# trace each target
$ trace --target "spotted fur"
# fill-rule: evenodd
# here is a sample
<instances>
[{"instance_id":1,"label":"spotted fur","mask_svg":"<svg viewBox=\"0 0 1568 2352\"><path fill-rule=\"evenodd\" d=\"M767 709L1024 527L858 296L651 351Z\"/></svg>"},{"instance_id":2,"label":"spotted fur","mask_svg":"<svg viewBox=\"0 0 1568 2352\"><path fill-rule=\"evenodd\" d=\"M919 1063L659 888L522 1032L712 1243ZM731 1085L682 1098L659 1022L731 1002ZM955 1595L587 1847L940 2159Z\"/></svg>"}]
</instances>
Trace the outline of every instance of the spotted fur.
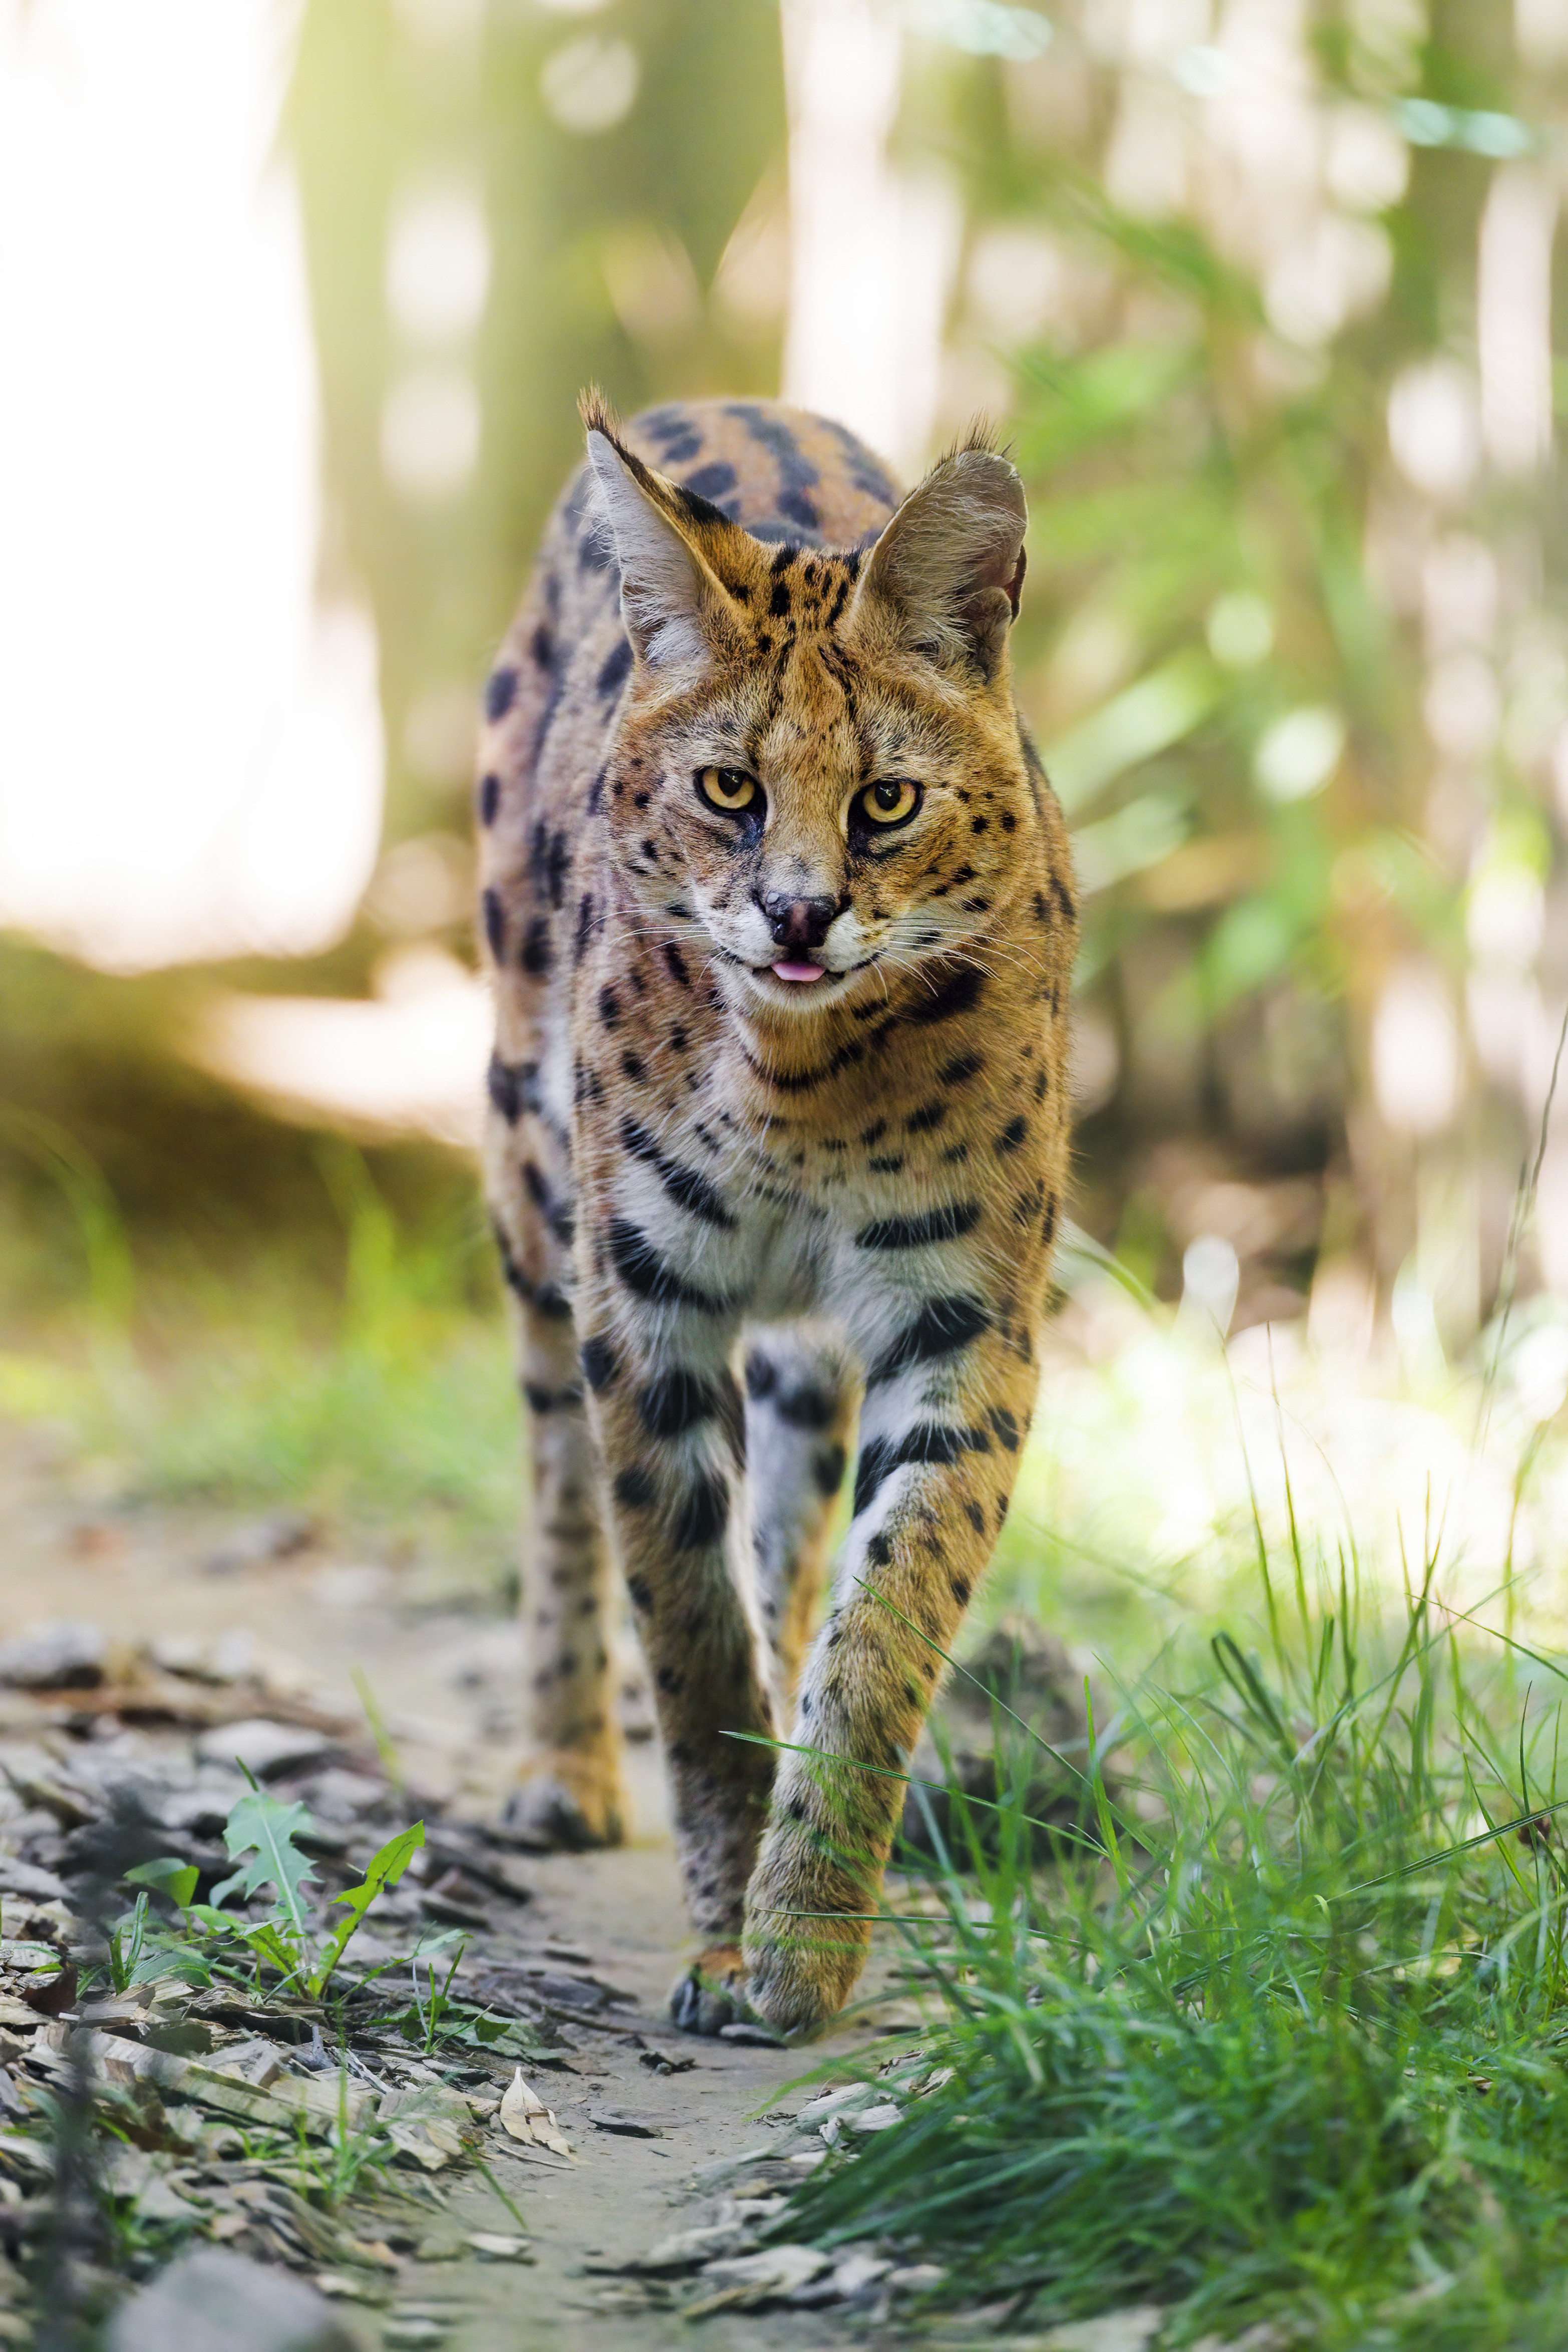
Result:
<instances>
[{"instance_id":1,"label":"spotted fur","mask_svg":"<svg viewBox=\"0 0 1568 2352\"><path fill-rule=\"evenodd\" d=\"M875 459L841 427L773 404L681 404L650 412L623 431L591 399L588 458L555 510L523 605L488 683L479 795L483 933L496 987L486 1186L517 1321L536 1484L524 1574L537 1759L516 1801L531 1826L567 1844L614 1840L621 1822L605 1623L608 1559L623 1571L656 1692L687 1897L708 1955L674 1999L681 2021L711 2029L744 1996L779 2030L807 2029L837 2011L854 1982L912 1750L947 1649L1002 1527L1037 1385L1037 1346L1066 1154L1066 1003L1076 933L1073 887L1060 811L1015 712L1007 645L1023 574L1024 499L1012 466L980 441L954 451L904 502ZM855 1441L852 1513L826 1622L810 1640L831 1519ZM761 800L741 819L714 808L697 787L705 769L753 778ZM882 832L861 795L886 779L924 793L908 821ZM774 976L805 956L826 968L810 986Z\"/></svg>"}]
</instances>

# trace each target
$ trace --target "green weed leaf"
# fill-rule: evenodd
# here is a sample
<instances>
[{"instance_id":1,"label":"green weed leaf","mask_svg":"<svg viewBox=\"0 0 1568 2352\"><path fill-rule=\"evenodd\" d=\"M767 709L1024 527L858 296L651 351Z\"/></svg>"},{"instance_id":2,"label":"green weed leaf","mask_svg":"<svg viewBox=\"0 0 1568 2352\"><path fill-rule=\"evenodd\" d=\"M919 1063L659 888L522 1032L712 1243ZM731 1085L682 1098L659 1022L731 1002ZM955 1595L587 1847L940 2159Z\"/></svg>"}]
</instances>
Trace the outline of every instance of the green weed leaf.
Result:
<instances>
[{"instance_id":1,"label":"green weed leaf","mask_svg":"<svg viewBox=\"0 0 1568 2352\"><path fill-rule=\"evenodd\" d=\"M300 1802L286 1804L254 1789L237 1801L230 1812L224 1832L225 1849L240 1866L214 1891L214 1903L219 1906L236 1890L249 1899L269 1885L277 1889L278 1922L296 1938L302 1938L306 1928L301 1889L314 1874L311 1862L293 1843L298 1832L311 1826L309 1811Z\"/></svg>"},{"instance_id":2,"label":"green weed leaf","mask_svg":"<svg viewBox=\"0 0 1568 2352\"><path fill-rule=\"evenodd\" d=\"M177 1857L164 1856L135 1866L123 1874L126 1884L163 1893L181 1911L186 1910L193 1899L199 1877L198 1867Z\"/></svg>"},{"instance_id":3,"label":"green weed leaf","mask_svg":"<svg viewBox=\"0 0 1568 2352\"><path fill-rule=\"evenodd\" d=\"M312 1996L319 1997L329 1979L346 1947L361 1924L370 1906L384 1890L396 1884L405 1871L414 1853L424 1845L423 1822L416 1822L387 1842L369 1864L363 1880L334 1899L336 1906L348 1906L349 1915L335 1928L308 1981Z\"/></svg>"}]
</instances>

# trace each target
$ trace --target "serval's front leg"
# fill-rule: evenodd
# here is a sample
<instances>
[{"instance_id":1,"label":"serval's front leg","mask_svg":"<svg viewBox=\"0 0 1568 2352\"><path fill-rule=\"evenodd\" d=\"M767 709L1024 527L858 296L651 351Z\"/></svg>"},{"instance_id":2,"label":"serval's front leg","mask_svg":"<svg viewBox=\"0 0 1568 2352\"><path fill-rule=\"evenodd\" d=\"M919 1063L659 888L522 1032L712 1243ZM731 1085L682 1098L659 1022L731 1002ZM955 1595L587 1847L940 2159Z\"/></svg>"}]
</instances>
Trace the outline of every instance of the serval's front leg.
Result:
<instances>
[{"instance_id":1,"label":"serval's front leg","mask_svg":"<svg viewBox=\"0 0 1568 2352\"><path fill-rule=\"evenodd\" d=\"M901 1362L897 1336L871 1371L862 1424L854 1520L840 1568L836 1605L815 1643L805 1671L791 1751L781 1758L769 1826L747 1898L745 1946L749 2001L779 2032L809 2030L840 2011L862 1967L883 1873L905 1794L904 1772L964 1611L988 1563L1009 1506L1018 1454L1032 1412L1038 1375L1029 1338L974 1328L988 1320L975 1302L948 1299L923 1309L907 1347L942 1345L949 1359L938 1377Z\"/></svg>"},{"instance_id":2,"label":"serval's front leg","mask_svg":"<svg viewBox=\"0 0 1568 2352\"><path fill-rule=\"evenodd\" d=\"M709 2032L738 2012L744 1897L764 1826L774 1763L766 1663L756 1604L744 1469L744 1403L730 1365L737 1322L695 1286L681 1282L639 1234L640 1258L627 1265L627 1226L609 1238L603 1257L631 1281L594 1283L581 1307L582 1361L601 1459L606 1507L653 1683L672 1791L674 1836L691 1917L706 1948L671 1996L676 2023Z\"/></svg>"}]
</instances>

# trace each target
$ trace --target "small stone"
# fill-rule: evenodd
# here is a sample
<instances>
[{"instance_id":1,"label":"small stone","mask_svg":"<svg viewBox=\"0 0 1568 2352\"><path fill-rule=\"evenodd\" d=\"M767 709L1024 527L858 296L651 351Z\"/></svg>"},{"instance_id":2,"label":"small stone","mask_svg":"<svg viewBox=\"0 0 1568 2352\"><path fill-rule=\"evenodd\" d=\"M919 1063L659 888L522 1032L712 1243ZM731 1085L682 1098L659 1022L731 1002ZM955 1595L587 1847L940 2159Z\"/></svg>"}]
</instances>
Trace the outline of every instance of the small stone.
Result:
<instances>
[{"instance_id":1,"label":"small stone","mask_svg":"<svg viewBox=\"0 0 1568 2352\"><path fill-rule=\"evenodd\" d=\"M470 2249L483 2260L512 2262L532 2262L528 2241L523 2237L507 2233L479 2231L468 2233L465 2242Z\"/></svg>"},{"instance_id":2,"label":"small stone","mask_svg":"<svg viewBox=\"0 0 1568 2352\"><path fill-rule=\"evenodd\" d=\"M860 2247L841 2251L831 2274L817 2279L796 2290L788 2299L793 2306L810 2308L858 2299L893 2270L892 2263Z\"/></svg>"},{"instance_id":3,"label":"small stone","mask_svg":"<svg viewBox=\"0 0 1568 2352\"><path fill-rule=\"evenodd\" d=\"M175 2261L157 2280L130 2298L112 2317L107 2338L109 2352L363 2352L363 2338L334 2314L321 2296L298 2280L221 2249L205 2249Z\"/></svg>"},{"instance_id":4,"label":"small stone","mask_svg":"<svg viewBox=\"0 0 1568 2352\"><path fill-rule=\"evenodd\" d=\"M36 1898L46 1901L63 1901L68 1899L68 1891L65 1884L55 1873L9 1855L0 1854L0 1891Z\"/></svg>"},{"instance_id":5,"label":"small stone","mask_svg":"<svg viewBox=\"0 0 1568 2352\"><path fill-rule=\"evenodd\" d=\"M884 2284L889 2293L913 2294L930 2293L942 2284L947 2274L944 2266L929 2263L921 2263L894 2269L887 2274Z\"/></svg>"},{"instance_id":6,"label":"small stone","mask_svg":"<svg viewBox=\"0 0 1568 2352\"><path fill-rule=\"evenodd\" d=\"M653 2139L666 2137L663 2127L657 2123L608 2104L594 2104L586 2108L588 2119L595 2128L607 2133L627 2137Z\"/></svg>"},{"instance_id":7,"label":"small stone","mask_svg":"<svg viewBox=\"0 0 1568 2352\"><path fill-rule=\"evenodd\" d=\"M459 2260L465 2250L465 2239L455 2230L442 2230L426 2234L419 2240L414 2251L416 2259L423 2263L440 2263Z\"/></svg>"},{"instance_id":8,"label":"small stone","mask_svg":"<svg viewBox=\"0 0 1568 2352\"><path fill-rule=\"evenodd\" d=\"M712 2308L726 2303L749 2307L766 2301L786 2299L830 2268L830 2258L812 2247L783 2243L756 2253L707 2262L701 2272L701 2284L711 2292ZM700 2305L688 2307L688 2315L709 2305L709 2297Z\"/></svg>"},{"instance_id":9,"label":"small stone","mask_svg":"<svg viewBox=\"0 0 1568 2352\"><path fill-rule=\"evenodd\" d=\"M697 2062L691 2056L674 2056L653 2044L646 2044L639 2053L639 2062L643 2067L659 2075L666 2075L694 2070Z\"/></svg>"},{"instance_id":10,"label":"small stone","mask_svg":"<svg viewBox=\"0 0 1568 2352\"><path fill-rule=\"evenodd\" d=\"M0 1684L20 1688L47 1689L89 1688L100 1685L104 1678L109 1646L100 1628L82 1621L57 1619L0 1645Z\"/></svg>"},{"instance_id":11,"label":"small stone","mask_svg":"<svg viewBox=\"0 0 1568 2352\"><path fill-rule=\"evenodd\" d=\"M1090 2319L1067 2323L1051 2329L1042 2341L1048 2352L1145 2352L1160 2332L1164 2313L1160 2306L1140 2305L1105 2313Z\"/></svg>"},{"instance_id":12,"label":"small stone","mask_svg":"<svg viewBox=\"0 0 1568 2352\"><path fill-rule=\"evenodd\" d=\"M262 1780L322 1762L331 1755L336 1744L329 1737L298 1727L283 1725L266 1718L246 1719L204 1732L194 1744L198 1762L217 1766L238 1765Z\"/></svg>"},{"instance_id":13,"label":"small stone","mask_svg":"<svg viewBox=\"0 0 1568 2352\"><path fill-rule=\"evenodd\" d=\"M717 2258L737 2252L746 2242L747 2231L739 2222L694 2227L662 2239L647 2253L625 2267L646 2273L673 2272L695 2267Z\"/></svg>"},{"instance_id":14,"label":"small stone","mask_svg":"<svg viewBox=\"0 0 1568 2352\"><path fill-rule=\"evenodd\" d=\"M875 2133L892 2127L902 2119L902 2110L895 2103L889 2101L848 2113L840 2118L841 2129L854 2133Z\"/></svg>"},{"instance_id":15,"label":"small stone","mask_svg":"<svg viewBox=\"0 0 1568 2352\"><path fill-rule=\"evenodd\" d=\"M222 1545L209 1555L204 1564L208 1574L229 1574L274 1560L289 1558L308 1549L316 1538L316 1525L308 1516L298 1512L282 1512L237 1527Z\"/></svg>"}]
</instances>

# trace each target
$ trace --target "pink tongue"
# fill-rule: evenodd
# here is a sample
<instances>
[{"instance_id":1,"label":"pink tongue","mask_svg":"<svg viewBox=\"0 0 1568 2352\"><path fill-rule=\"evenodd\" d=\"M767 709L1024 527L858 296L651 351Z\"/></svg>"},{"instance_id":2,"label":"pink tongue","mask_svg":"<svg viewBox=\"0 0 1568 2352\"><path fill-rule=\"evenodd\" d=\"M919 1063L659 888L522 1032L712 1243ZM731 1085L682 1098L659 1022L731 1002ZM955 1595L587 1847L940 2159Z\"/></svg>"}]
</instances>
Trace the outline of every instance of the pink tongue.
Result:
<instances>
[{"instance_id":1,"label":"pink tongue","mask_svg":"<svg viewBox=\"0 0 1568 2352\"><path fill-rule=\"evenodd\" d=\"M789 982L808 983L815 982L823 976L824 967L807 961L779 961L770 967L774 975L782 981Z\"/></svg>"}]
</instances>

